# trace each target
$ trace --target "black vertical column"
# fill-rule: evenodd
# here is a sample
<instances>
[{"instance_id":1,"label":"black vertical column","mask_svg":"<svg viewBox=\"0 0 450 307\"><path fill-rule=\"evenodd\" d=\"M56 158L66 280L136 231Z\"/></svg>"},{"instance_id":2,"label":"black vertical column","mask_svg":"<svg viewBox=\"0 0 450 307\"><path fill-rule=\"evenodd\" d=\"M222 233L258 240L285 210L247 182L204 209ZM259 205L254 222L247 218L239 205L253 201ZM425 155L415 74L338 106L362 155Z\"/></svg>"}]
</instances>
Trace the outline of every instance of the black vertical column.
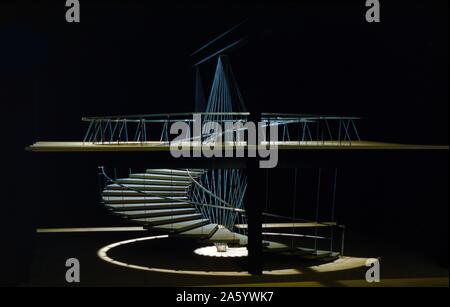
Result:
<instances>
[{"instance_id":1,"label":"black vertical column","mask_svg":"<svg viewBox=\"0 0 450 307\"><path fill-rule=\"evenodd\" d=\"M262 274L263 267L262 250L262 209L264 206L264 181L262 180L264 177L264 170L259 168L259 158L247 158L246 164L247 176L247 187L245 199L246 212L248 221L248 272L255 275ZM261 119L260 114L251 114L248 121L253 121L256 125Z\"/></svg>"}]
</instances>

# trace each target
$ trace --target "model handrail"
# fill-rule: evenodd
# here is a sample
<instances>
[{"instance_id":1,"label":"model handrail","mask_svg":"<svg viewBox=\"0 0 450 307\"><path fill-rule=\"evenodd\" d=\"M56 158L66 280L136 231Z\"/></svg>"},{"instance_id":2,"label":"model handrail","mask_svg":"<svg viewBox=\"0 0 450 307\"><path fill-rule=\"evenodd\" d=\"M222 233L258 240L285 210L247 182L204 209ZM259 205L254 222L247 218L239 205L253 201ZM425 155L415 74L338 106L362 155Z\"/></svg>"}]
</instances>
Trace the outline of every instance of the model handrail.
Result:
<instances>
[{"instance_id":1,"label":"model handrail","mask_svg":"<svg viewBox=\"0 0 450 307\"><path fill-rule=\"evenodd\" d=\"M197 114L202 116L207 115L220 115L243 116L247 116L251 114L248 112L188 112L184 113L172 113L150 114L146 114L124 115L100 116L95 116L83 117L81 121L105 120L113 120L111 119L118 120L136 119L157 118L166 118L175 117L192 116Z\"/></svg>"},{"instance_id":2,"label":"model handrail","mask_svg":"<svg viewBox=\"0 0 450 307\"><path fill-rule=\"evenodd\" d=\"M97 116L92 116L82 117L82 121L105 120L117 120L140 119L165 118L191 116L196 114L204 116L205 115L214 115L221 116L225 115L236 116L249 116L251 112L187 112L183 113L170 113L148 114L117 115ZM313 120L311 119L327 119L331 120L346 119L358 120L362 117L352 116L326 115L303 114L285 113L261 113L261 117L263 120L272 119L296 119L300 118Z\"/></svg>"},{"instance_id":3,"label":"model handrail","mask_svg":"<svg viewBox=\"0 0 450 307\"><path fill-rule=\"evenodd\" d=\"M363 118L356 116L326 115L310 114L306 114L284 113L261 113L261 117L264 119L265 118L274 118L279 117L280 119L289 118L295 118L314 119L349 119L358 120Z\"/></svg>"}]
</instances>

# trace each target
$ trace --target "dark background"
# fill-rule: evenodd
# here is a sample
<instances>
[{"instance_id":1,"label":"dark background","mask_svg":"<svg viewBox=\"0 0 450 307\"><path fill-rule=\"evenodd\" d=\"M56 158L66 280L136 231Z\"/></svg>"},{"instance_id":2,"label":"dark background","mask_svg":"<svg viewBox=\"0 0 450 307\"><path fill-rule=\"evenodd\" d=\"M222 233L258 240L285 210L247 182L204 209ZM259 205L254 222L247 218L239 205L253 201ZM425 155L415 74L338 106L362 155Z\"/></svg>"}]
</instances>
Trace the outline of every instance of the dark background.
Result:
<instances>
[{"instance_id":1,"label":"dark background","mask_svg":"<svg viewBox=\"0 0 450 307\"><path fill-rule=\"evenodd\" d=\"M249 34L249 45L230 53L231 63L249 111L313 113L361 116L360 133L364 139L407 143L448 144L448 1L419 1L382 1L380 25L365 22L365 1L258 2L247 4L231 1L222 2L176 1L153 4L136 1L81 1L81 24L70 24L65 21L65 1L23 2L16 4L2 3L0 7L0 91L2 134L2 241L1 254L9 265L3 267L2 281L11 284L25 281L32 250L34 228L46 226L96 226L117 224L99 205L96 168L100 165L143 170L156 162L142 155L106 157L86 154L32 154L23 149L37 140L81 140L85 127L80 120L81 116L194 111L193 59L188 56L204 43L243 20L248 20L234 38ZM429 261L448 266L448 244L448 159L446 154L381 154L363 158L352 156L340 179L338 204L340 220L356 233L363 233L377 242L390 240L400 249L404 248L427 256ZM281 180L275 180L271 191L285 191L287 183L292 183L292 172L286 171ZM206 90L209 86L214 66L212 61L201 68Z\"/></svg>"}]
</instances>

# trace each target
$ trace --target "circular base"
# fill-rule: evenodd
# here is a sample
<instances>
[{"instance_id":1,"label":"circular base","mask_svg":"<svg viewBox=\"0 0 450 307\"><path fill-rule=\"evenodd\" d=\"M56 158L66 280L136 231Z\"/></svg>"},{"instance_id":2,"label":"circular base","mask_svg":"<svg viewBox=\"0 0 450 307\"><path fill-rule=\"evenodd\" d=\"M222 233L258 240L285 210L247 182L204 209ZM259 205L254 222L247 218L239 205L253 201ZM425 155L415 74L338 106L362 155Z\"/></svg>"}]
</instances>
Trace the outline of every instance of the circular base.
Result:
<instances>
[{"instance_id":1,"label":"circular base","mask_svg":"<svg viewBox=\"0 0 450 307\"><path fill-rule=\"evenodd\" d=\"M117 242L101 248L98 252L98 256L103 260L112 264L131 269L163 273L194 275L223 276L252 276L244 270L245 264L245 257L223 257L224 251L217 257L208 257L207 260L198 259L198 253L193 253L192 249L196 245L192 241L170 238L166 235L160 236L144 237ZM264 275L297 275L322 273L360 268L365 269L366 259L345 257L325 262L306 263L297 257L270 255L276 259L266 259ZM210 251L218 253L215 246L210 246L206 248L197 248L196 250ZM230 248L232 253L242 253L247 252L239 248Z\"/></svg>"}]
</instances>

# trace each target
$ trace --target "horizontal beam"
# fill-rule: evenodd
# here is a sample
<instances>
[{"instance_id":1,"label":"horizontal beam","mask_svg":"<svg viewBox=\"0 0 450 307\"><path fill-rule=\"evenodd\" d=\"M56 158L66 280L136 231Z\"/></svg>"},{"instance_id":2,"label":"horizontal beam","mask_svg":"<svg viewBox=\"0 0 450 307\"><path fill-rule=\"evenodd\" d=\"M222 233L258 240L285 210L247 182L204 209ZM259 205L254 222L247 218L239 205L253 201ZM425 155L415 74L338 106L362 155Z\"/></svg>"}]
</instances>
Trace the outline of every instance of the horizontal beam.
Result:
<instances>
[{"instance_id":1,"label":"horizontal beam","mask_svg":"<svg viewBox=\"0 0 450 307\"><path fill-rule=\"evenodd\" d=\"M296 151L309 150L332 151L374 151L387 150L418 151L422 150L443 151L449 151L449 145L419 145L388 143L365 141L309 141L305 142L291 141L289 142L271 142L271 145L276 145L278 151ZM170 151L170 145L166 142L153 141L141 142L105 142L101 143L85 142L37 142L25 148L26 150L34 152L127 152ZM247 150L251 149L266 150L267 144L259 145L243 145L240 141L239 144L228 144L216 145L216 149L236 149ZM198 142L187 142L186 146L190 146L193 151L199 151L203 149ZM211 145L203 144L205 148Z\"/></svg>"},{"instance_id":2,"label":"horizontal beam","mask_svg":"<svg viewBox=\"0 0 450 307\"><path fill-rule=\"evenodd\" d=\"M183 117L187 116L191 117L195 114L202 115L226 115L247 116L251 113L247 112L185 112L183 113L170 113L148 114L142 114L124 115L102 116L95 116L83 117L81 121L105 120L118 120L135 119L158 118L162 118Z\"/></svg>"},{"instance_id":3,"label":"horizontal beam","mask_svg":"<svg viewBox=\"0 0 450 307\"><path fill-rule=\"evenodd\" d=\"M79 228L40 228L36 229L36 233L76 233L97 232L113 232L144 231L148 231L142 227L81 227Z\"/></svg>"}]
</instances>

